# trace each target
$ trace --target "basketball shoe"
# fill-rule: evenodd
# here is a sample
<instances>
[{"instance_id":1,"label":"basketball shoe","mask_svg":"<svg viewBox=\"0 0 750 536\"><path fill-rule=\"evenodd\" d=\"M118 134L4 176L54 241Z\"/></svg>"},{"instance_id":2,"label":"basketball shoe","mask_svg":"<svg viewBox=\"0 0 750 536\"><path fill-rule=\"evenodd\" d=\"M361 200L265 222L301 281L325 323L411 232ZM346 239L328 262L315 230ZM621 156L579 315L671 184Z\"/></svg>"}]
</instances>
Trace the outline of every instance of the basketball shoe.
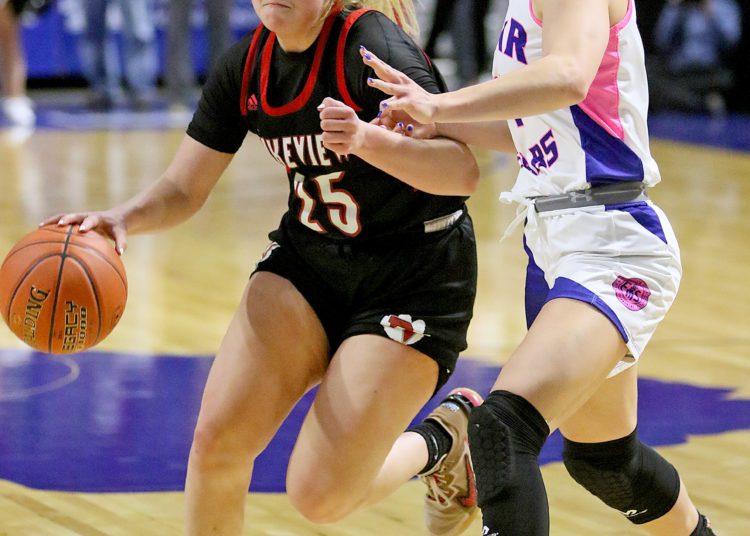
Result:
<instances>
[{"instance_id":1,"label":"basketball shoe","mask_svg":"<svg viewBox=\"0 0 750 536\"><path fill-rule=\"evenodd\" d=\"M468 388L458 388L453 390L427 418L439 424L452 438L452 447L428 473L418 476L428 487L425 502L425 523L431 536L455 536L463 532L469 525L478 511L475 479L468 444L468 417L473 408L480 405L483 401L480 395Z\"/></svg>"}]
</instances>

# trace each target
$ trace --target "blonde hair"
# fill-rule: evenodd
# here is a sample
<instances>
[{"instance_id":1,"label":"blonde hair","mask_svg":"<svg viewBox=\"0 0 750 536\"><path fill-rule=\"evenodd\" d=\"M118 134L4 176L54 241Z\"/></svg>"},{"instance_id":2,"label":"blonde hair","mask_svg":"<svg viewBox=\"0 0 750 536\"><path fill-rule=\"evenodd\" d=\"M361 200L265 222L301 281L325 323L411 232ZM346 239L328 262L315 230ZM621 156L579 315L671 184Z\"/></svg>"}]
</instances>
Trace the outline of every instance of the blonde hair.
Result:
<instances>
[{"instance_id":1,"label":"blonde hair","mask_svg":"<svg viewBox=\"0 0 750 536\"><path fill-rule=\"evenodd\" d=\"M327 0L324 8L323 13L327 14L337 4L344 9L350 9L367 8L376 10L381 12L396 23L408 34L414 38L418 37L419 29L414 5L412 0Z\"/></svg>"}]
</instances>

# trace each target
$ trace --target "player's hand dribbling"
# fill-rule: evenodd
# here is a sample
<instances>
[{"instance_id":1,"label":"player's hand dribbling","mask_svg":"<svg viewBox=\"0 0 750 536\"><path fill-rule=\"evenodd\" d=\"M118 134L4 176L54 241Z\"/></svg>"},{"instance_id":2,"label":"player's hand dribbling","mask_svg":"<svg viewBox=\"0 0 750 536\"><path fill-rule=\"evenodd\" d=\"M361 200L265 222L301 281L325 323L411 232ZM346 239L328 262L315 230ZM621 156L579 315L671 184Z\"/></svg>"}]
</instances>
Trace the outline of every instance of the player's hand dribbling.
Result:
<instances>
[{"instance_id":1,"label":"player's hand dribbling","mask_svg":"<svg viewBox=\"0 0 750 536\"><path fill-rule=\"evenodd\" d=\"M94 230L112 239L115 243L115 248L118 254L122 255L127 245L127 232L125 223L123 218L112 211L99 211L97 212L63 213L48 218L38 225L42 226L56 224L60 226L75 225L79 226L79 232L86 232L90 230Z\"/></svg>"},{"instance_id":2,"label":"player's hand dribbling","mask_svg":"<svg viewBox=\"0 0 750 536\"><path fill-rule=\"evenodd\" d=\"M359 49L364 63L373 69L378 78L368 78L368 84L391 96L380 104L383 115L388 115L393 110L400 110L405 112L416 121L425 125L434 123L434 116L437 108L436 95L429 93L403 73L393 68L378 58L374 54L363 47Z\"/></svg>"},{"instance_id":3,"label":"player's hand dribbling","mask_svg":"<svg viewBox=\"0 0 750 536\"><path fill-rule=\"evenodd\" d=\"M323 132L322 139L324 147L333 151L339 155L355 154L362 146L365 138L365 128L367 123L361 121L354 110L344 103L327 96L318 108L320 112L321 128Z\"/></svg>"}]
</instances>

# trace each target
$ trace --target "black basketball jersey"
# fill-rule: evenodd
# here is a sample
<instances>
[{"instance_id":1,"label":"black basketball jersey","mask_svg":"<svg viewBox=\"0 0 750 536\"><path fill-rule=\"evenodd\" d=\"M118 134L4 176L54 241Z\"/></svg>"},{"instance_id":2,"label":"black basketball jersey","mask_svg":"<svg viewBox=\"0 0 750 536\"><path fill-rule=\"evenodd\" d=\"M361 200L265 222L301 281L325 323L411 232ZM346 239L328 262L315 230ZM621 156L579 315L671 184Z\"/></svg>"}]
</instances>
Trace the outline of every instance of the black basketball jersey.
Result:
<instances>
[{"instance_id":1,"label":"black basketball jersey","mask_svg":"<svg viewBox=\"0 0 750 536\"><path fill-rule=\"evenodd\" d=\"M281 49L274 34L262 26L231 49L207 84L187 134L205 145L224 152L236 152L248 130L258 135L270 153L286 170L290 188L286 220L294 219L309 229L332 239L363 239L393 235L423 229L423 222L453 213L462 207L466 197L438 196L419 191L354 156L341 157L323 147L318 106L326 96L333 97L351 106L362 120L369 121L375 117L384 94L367 85L367 77L375 74L362 63L358 50L361 44L399 70L407 74L428 91L436 93L446 89L441 77L416 44L388 18L376 11L362 9L334 13L327 18L316 42L305 52L289 53Z\"/></svg>"}]
</instances>

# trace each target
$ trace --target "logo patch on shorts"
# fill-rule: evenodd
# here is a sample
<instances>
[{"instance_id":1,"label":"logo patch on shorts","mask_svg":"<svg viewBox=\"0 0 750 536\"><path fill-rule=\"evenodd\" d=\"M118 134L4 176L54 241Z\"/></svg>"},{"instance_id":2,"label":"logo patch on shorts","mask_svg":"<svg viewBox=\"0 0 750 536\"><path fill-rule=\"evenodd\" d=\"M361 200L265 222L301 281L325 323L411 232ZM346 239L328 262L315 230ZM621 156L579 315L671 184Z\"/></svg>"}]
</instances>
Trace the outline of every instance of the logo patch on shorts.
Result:
<instances>
[{"instance_id":1,"label":"logo patch on shorts","mask_svg":"<svg viewBox=\"0 0 750 536\"><path fill-rule=\"evenodd\" d=\"M399 315L388 315L384 316L380 323L383 326L388 337L402 344L411 345L422 339L425 335L426 323L422 320L412 320L411 315L405 314Z\"/></svg>"},{"instance_id":2,"label":"logo patch on shorts","mask_svg":"<svg viewBox=\"0 0 750 536\"><path fill-rule=\"evenodd\" d=\"M615 291L616 296L621 303L627 308L633 311L637 311L643 309L648 303L651 292L646 282L638 278L627 278L619 275L612 285Z\"/></svg>"}]
</instances>

